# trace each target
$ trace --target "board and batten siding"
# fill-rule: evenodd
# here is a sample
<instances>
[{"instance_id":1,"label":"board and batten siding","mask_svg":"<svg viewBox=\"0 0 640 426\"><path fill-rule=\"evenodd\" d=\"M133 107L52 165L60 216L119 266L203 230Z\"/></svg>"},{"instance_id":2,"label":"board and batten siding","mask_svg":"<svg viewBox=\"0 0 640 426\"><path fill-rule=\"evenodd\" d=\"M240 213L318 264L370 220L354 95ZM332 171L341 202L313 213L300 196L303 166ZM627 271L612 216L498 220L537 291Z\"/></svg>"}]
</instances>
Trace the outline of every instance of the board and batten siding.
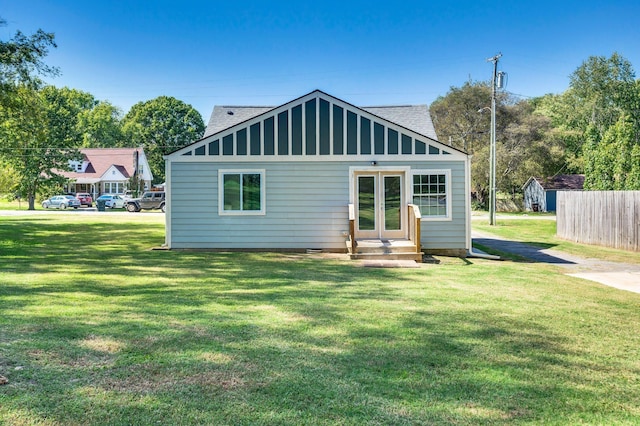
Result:
<instances>
[{"instance_id":1,"label":"board and batten siding","mask_svg":"<svg viewBox=\"0 0 640 426\"><path fill-rule=\"evenodd\" d=\"M524 209L530 211L534 211L534 204L538 204L537 210L543 212L547 211L547 205L545 191L538 181L534 179L531 179L524 189Z\"/></svg>"},{"instance_id":2,"label":"board and batten siding","mask_svg":"<svg viewBox=\"0 0 640 426\"><path fill-rule=\"evenodd\" d=\"M367 166L362 162L270 162L251 164L243 163L175 162L170 164L171 186L169 191L171 238L171 248L252 249L302 249L313 248L331 250L344 250L349 224L348 220L349 186L349 167ZM466 211L465 172L463 162L415 162L403 164L414 170L451 170L452 220L423 221L421 243L425 249L467 249L466 234ZM246 215L218 216L218 169L265 169L266 215ZM383 163L379 166L393 166L398 164Z\"/></svg>"}]
</instances>

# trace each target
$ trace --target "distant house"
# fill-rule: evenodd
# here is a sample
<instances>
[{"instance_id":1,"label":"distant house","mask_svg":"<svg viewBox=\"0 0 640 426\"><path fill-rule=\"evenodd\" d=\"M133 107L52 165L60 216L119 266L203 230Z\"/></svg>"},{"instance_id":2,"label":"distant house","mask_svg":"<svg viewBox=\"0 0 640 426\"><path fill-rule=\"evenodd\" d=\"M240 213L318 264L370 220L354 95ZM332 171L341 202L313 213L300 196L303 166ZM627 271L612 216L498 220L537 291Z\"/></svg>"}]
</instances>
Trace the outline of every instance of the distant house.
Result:
<instances>
[{"instance_id":1,"label":"distant house","mask_svg":"<svg viewBox=\"0 0 640 426\"><path fill-rule=\"evenodd\" d=\"M150 189L153 177L143 148L85 148L79 150L83 158L68 162L72 171L57 172L70 180L66 188L68 192L76 193L83 192L90 193L94 198L104 193L122 194L129 189L130 178L135 175L140 178L142 190Z\"/></svg>"},{"instance_id":2,"label":"distant house","mask_svg":"<svg viewBox=\"0 0 640 426\"><path fill-rule=\"evenodd\" d=\"M575 175L559 175L549 178L541 178L531 177L522 188L524 195L524 208L528 211L537 211L544 212L556 210L556 195L557 191L570 191L583 190L585 175L577 174Z\"/></svg>"},{"instance_id":3,"label":"distant house","mask_svg":"<svg viewBox=\"0 0 640 426\"><path fill-rule=\"evenodd\" d=\"M421 251L465 255L470 248L470 156L437 140L435 131L426 105L374 107L358 107L320 91L315 91L276 107L215 107L203 138L166 156L167 181L166 246L176 249L203 248L225 250L293 250L320 249L328 251L348 251L355 257L370 249L390 253L396 245L421 259Z\"/></svg>"}]
</instances>

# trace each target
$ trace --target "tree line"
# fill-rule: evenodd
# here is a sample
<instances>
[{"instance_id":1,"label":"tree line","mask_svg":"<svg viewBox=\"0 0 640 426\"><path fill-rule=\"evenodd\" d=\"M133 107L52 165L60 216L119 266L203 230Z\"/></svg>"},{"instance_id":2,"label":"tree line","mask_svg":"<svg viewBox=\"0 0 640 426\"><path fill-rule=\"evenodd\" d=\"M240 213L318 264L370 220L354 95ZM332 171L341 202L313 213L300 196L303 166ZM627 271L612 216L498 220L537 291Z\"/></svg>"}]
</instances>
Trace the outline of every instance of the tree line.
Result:
<instances>
[{"instance_id":1,"label":"tree line","mask_svg":"<svg viewBox=\"0 0 640 426\"><path fill-rule=\"evenodd\" d=\"M550 94L530 99L520 99L506 92L498 92L496 103L496 150L497 154L496 183L499 192L511 195L514 200L519 197L523 184L531 177L552 177L559 174L585 174L585 190L640 190L640 80L635 79L635 73L630 62L616 52L609 57L591 56L571 74L569 88L561 94ZM486 82L468 82L459 87L451 87L448 93L434 101L430 108L435 128L440 140L473 155L472 166L472 189L479 205L485 207L489 193L490 114L488 108L491 97L491 85Z\"/></svg>"},{"instance_id":2,"label":"tree line","mask_svg":"<svg viewBox=\"0 0 640 426\"><path fill-rule=\"evenodd\" d=\"M96 99L92 94L67 87L61 88L45 84L41 78L60 74L58 69L47 65L44 61L50 49L56 47L54 34L40 30L28 36L19 31L9 40L0 40L0 193L16 194L29 200L29 209L34 209L35 200L38 195L46 195L61 188L65 180L58 172L69 169L69 160L79 160L81 148L143 147L156 183L164 182L165 174L163 156L200 138L205 128L201 115L191 106L173 97L163 96L133 105L126 115L110 102ZM7 22L0 18L0 26Z\"/></svg>"},{"instance_id":3,"label":"tree line","mask_svg":"<svg viewBox=\"0 0 640 426\"><path fill-rule=\"evenodd\" d=\"M205 128L202 117L194 108L175 98L166 96L135 104L126 115L110 102L98 100L91 94L74 89L44 85L42 77L59 75L58 69L43 62L50 49L56 47L54 34L39 30L28 37L19 31L9 41L0 40L0 192L18 194L28 199L31 209L36 196L60 188L64 180L56 171L67 169L69 159L79 159L79 148L144 147L156 183L164 181L165 170L163 156L200 138ZM594 56L587 59L571 74L569 88L564 92L523 100L507 92L499 91L496 99L497 166L496 181L498 191L515 199L520 195L522 186L531 177L550 177L560 174L585 173L585 190L640 190L640 84L629 61L615 52L609 57ZM447 94L436 99L429 108L440 141L473 155L471 175L472 190L478 205L485 206L489 192L490 110L491 88L488 82L469 81L458 87L451 87ZM0 18L0 26L7 22Z\"/></svg>"}]
</instances>

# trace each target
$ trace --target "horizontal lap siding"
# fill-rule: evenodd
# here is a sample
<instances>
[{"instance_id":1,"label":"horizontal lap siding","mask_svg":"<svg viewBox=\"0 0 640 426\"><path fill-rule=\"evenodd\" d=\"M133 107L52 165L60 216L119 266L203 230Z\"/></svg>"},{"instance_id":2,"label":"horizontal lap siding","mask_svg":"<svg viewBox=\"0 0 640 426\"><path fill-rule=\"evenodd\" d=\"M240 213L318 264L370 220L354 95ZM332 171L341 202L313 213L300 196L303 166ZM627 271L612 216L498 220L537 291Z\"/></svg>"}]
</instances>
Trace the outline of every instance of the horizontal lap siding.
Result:
<instances>
[{"instance_id":1,"label":"horizontal lap siding","mask_svg":"<svg viewBox=\"0 0 640 426\"><path fill-rule=\"evenodd\" d=\"M333 249L345 247L343 232L348 230L348 167L338 163L306 163L301 165L289 163L266 163L254 165L242 164L224 164L221 169L266 169L266 215L256 216L218 216L218 170L220 163L172 163L171 210L172 248L265 248L296 249L313 248Z\"/></svg>"},{"instance_id":2,"label":"horizontal lap siding","mask_svg":"<svg viewBox=\"0 0 640 426\"><path fill-rule=\"evenodd\" d=\"M348 231L349 166L369 166L361 162L348 163L332 162L279 163L271 162L252 165L245 163L185 163L173 162L171 166L171 188L170 192L172 248L207 248L230 249L252 248L261 249L303 249L308 248L345 249L345 238L343 233ZM422 221L422 243L424 249L455 249L466 248L466 216L464 163L451 161L447 162L402 163L385 165L409 166L413 169L451 169L453 221ZM265 169L266 193L266 216L218 216L218 173L218 169Z\"/></svg>"},{"instance_id":3,"label":"horizontal lap siding","mask_svg":"<svg viewBox=\"0 0 640 426\"><path fill-rule=\"evenodd\" d=\"M468 195L465 189L465 172L463 162L445 162L429 163L427 168L424 163L410 163L411 169L451 169L451 174L452 220L441 221L439 220L423 220L421 223L421 244L424 249L468 249L468 244L466 230L467 219L466 221Z\"/></svg>"}]
</instances>

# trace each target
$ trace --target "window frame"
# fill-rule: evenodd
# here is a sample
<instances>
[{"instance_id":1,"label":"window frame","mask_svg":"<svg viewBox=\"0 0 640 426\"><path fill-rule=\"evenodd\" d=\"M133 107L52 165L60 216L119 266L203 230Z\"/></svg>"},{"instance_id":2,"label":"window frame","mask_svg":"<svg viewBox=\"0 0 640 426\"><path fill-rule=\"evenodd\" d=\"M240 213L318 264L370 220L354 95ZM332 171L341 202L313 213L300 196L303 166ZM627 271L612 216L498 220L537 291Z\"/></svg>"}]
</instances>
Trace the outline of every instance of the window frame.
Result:
<instances>
[{"instance_id":1,"label":"window frame","mask_svg":"<svg viewBox=\"0 0 640 426\"><path fill-rule=\"evenodd\" d=\"M420 169L420 170L411 170L411 179L410 183L411 187L411 201L413 204L414 196L427 195L429 194L415 194L414 189L414 176L420 176L445 175L445 191L446 201L445 205L446 211L446 215L426 215L422 214L422 210L420 210L422 215L421 221L452 221L452 203L451 180L451 169Z\"/></svg>"},{"instance_id":2,"label":"window frame","mask_svg":"<svg viewBox=\"0 0 640 426\"><path fill-rule=\"evenodd\" d=\"M266 215L266 188L265 169L218 169L218 214L221 216L247 216ZM260 175L260 210L242 210L243 201L241 196L240 202L241 210L224 210L224 179L225 175L240 175L240 181L242 182L242 176L247 174L256 174Z\"/></svg>"}]
</instances>

